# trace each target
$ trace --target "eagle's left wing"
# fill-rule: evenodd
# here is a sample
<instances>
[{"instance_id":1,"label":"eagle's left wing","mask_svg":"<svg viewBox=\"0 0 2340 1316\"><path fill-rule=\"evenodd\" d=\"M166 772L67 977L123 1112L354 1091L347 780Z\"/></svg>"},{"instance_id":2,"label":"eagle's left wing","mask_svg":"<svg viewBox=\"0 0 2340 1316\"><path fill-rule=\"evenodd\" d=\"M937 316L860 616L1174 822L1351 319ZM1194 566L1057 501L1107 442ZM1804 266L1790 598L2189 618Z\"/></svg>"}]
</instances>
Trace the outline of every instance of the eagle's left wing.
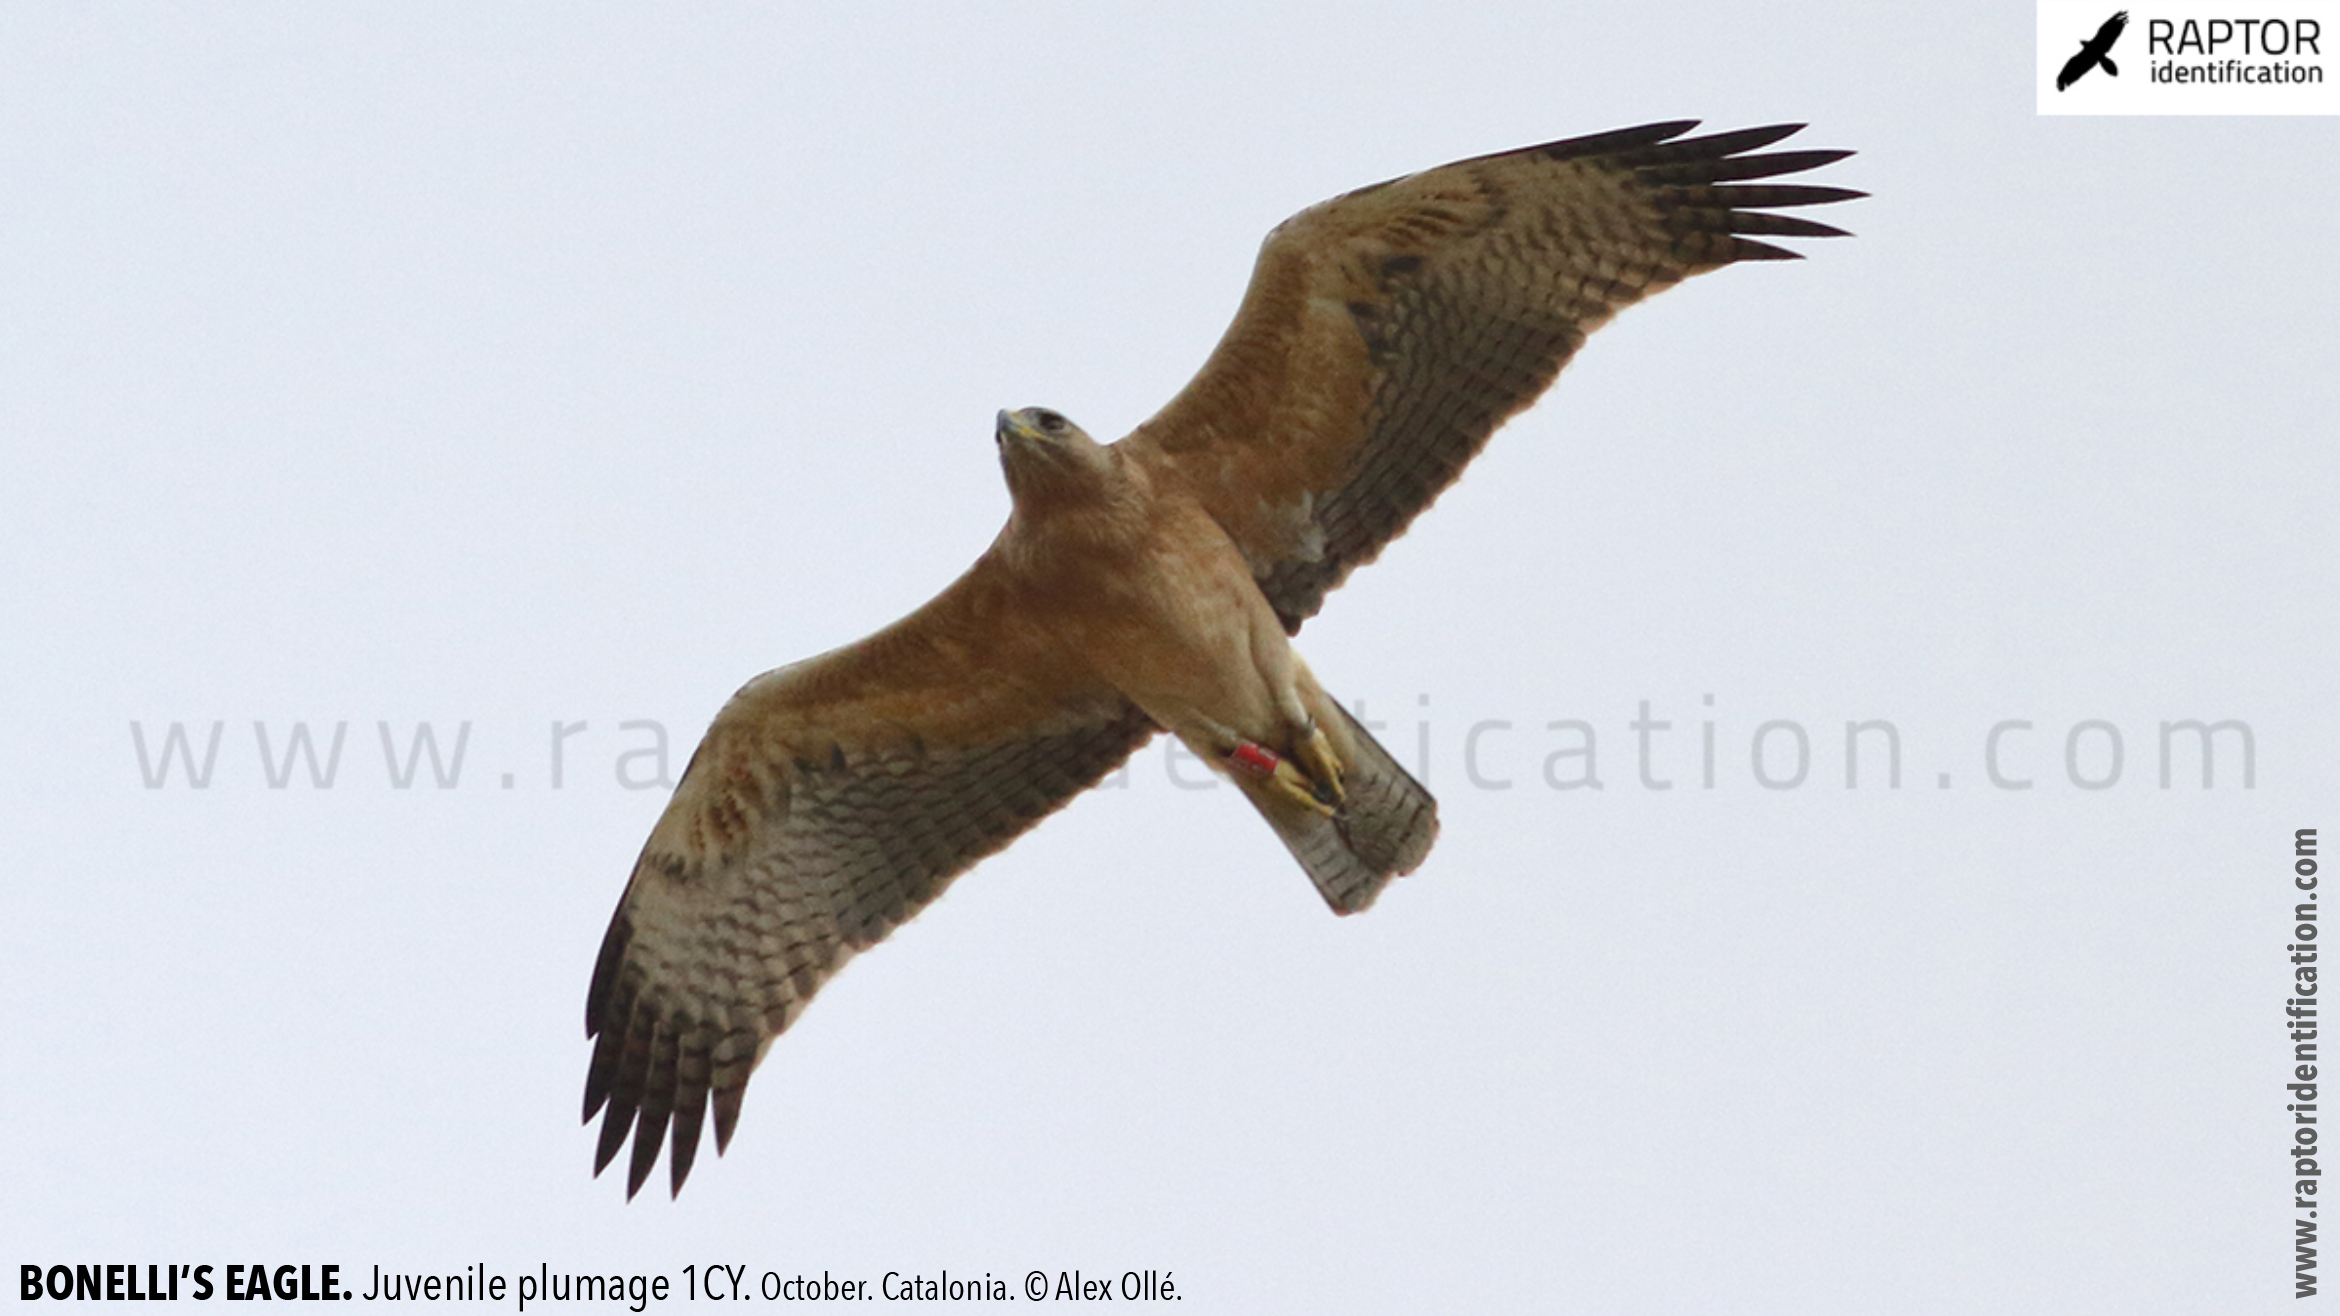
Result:
<instances>
[{"instance_id":1,"label":"eagle's left wing","mask_svg":"<svg viewBox=\"0 0 2340 1316\"><path fill-rule=\"evenodd\" d=\"M1841 150L1753 153L1795 132L1793 125L1684 138L1693 122L1671 122L1572 139L1452 164L1350 193L1295 215L1268 235L1237 317L1199 374L1164 409L1118 445L1165 481L1186 486L1236 542L1287 630L1294 633L1353 568L1369 561L1448 485L1505 419L1534 402L1585 337L1620 309L1690 276L1736 261L1789 258L1793 253L1743 235L1832 236L1840 229L1763 211L1860 197L1846 188L1743 182L1803 171L1849 155Z\"/></svg>"}]
</instances>

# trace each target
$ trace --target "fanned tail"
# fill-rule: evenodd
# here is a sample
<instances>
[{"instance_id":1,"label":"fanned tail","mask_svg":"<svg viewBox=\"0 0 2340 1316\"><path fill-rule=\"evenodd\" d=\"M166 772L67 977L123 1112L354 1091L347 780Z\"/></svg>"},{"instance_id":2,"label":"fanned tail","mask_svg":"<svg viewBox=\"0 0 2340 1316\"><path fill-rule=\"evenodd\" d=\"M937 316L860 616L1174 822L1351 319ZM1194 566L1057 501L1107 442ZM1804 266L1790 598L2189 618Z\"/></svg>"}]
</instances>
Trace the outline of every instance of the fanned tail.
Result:
<instances>
[{"instance_id":1,"label":"fanned tail","mask_svg":"<svg viewBox=\"0 0 2340 1316\"><path fill-rule=\"evenodd\" d=\"M1366 910L1393 878L1414 871L1428 854L1438 829L1435 799L1336 701L1325 699L1335 718L1319 717L1344 763L1346 797L1331 818L1297 805L1258 780L1237 776L1238 784L1288 847L1334 912L1345 915Z\"/></svg>"}]
</instances>

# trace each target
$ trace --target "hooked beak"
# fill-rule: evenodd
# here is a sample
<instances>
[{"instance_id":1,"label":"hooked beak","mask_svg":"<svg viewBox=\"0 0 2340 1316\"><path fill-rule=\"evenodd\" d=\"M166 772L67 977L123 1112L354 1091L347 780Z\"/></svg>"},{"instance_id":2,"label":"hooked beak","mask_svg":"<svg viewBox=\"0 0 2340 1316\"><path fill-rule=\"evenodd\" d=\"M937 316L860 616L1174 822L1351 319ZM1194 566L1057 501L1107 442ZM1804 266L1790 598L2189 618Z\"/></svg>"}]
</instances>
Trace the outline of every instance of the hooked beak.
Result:
<instances>
[{"instance_id":1,"label":"hooked beak","mask_svg":"<svg viewBox=\"0 0 2340 1316\"><path fill-rule=\"evenodd\" d=\"M1012 439L1028 442L1038 439L1038 433L1018 415L1004 409L998 413L994 439L1003 446Z\"/></svg>"}]
</instances>

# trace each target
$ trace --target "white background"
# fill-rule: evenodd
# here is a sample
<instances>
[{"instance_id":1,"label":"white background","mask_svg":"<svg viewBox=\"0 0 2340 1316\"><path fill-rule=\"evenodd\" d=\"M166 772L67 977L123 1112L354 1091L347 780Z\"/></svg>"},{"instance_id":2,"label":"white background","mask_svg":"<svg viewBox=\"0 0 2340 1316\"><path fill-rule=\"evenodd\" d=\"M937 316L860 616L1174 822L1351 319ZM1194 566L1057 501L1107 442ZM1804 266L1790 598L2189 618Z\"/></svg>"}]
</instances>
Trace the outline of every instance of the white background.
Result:
<instances>
[{"instance_id":1,"label":"white background","mask_svg":"<svg viewBox=\"0 0 2340 1316\"><path fill-rule=\"evenodd\" d=\"M0 841L0 1263L19 1264L337 1262L363 1286L371 1268L662 1272L711 1261L811 1274L1167 1270L1197 1311L2244 1312L2291 1302L2287 997L2291 830L2331 827L2340 331L2335 122L2035 117L2031 6L1391 6L1163 8L12 7L0 14ZM1861 150L1812 180L1871 190L1806 262L1726 269L1625 314L1394 550L1335 595L1300 647L1410 763L1425 727L1445 831L1430 861L1364 917L1337 921L1234 792L1178 789L1159 749L977 872L833 984L759 1071L729 1156L705 1155L680 1201L587 1177L582 999L597 940L664 791L623 789L616 766L661 721L680 764L719 702L754 672L855 638L926 599L984 547L1007 508L989 433L995 408L1044 403L1113 436L1173 394L1230 317L1259 237L1287 213L1349 187L1478 152L1683 115L1723 128L1809 119L1796 144ZM375 724L473 724L459 786L390 785ZM252 727L351 724L334 787L267 786ZM145 787L129 730L226 724L210 787ZM2158 786L2161 721L2242 718L2257 738L2252 790L2230 738L2209 791L2188 749ZM1845 787L1843 725L1880 717L1900 729L1904 779ZM1594 723L1604 790L1555 791L1540 775L1562 718ZM1810 775L1793 790L1756 783L1749 741L1777 718L1810 734ZM2064 737L2090 718L2119 728L2123 774L2094 792L2070 782ZM1630 724L1641 700L1668 721L1643 786ZM556 792L546 754L553 721L585 721ZM2003 764L2029 791L1987 782L1983 737L2010 718ZM1699 784L1699 722L1713 718L1718 778ZM2102 779L2107 737L2087 731L2076 768Z\"/></svg>"}]
</instances>

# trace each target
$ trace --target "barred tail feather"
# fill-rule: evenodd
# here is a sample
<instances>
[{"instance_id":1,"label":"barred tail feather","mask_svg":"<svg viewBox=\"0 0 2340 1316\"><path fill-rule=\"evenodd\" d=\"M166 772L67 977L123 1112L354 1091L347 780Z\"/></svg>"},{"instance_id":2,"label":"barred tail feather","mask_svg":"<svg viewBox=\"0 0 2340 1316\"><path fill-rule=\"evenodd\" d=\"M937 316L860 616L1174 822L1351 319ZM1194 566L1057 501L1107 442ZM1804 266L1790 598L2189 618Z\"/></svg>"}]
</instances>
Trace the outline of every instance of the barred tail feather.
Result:
<instances>
[{"instance_id":1,"label":"barred tail feather","mask_svg":"<svg viewBox=\"0 0 2340 1316\"><path fill-rule=\"evenodd\" d=\"M1344 802L1332 818L1292 805L1258 781L1237 777L1239 784L1293 854L1333 911L1344 916L1367 909L1393 878L1412 872L1428 854L1437 832L1436 802L1336 700L1323 699L1338 719L1322 719L1346 767Z\"/></svg>"}]
</instances>

